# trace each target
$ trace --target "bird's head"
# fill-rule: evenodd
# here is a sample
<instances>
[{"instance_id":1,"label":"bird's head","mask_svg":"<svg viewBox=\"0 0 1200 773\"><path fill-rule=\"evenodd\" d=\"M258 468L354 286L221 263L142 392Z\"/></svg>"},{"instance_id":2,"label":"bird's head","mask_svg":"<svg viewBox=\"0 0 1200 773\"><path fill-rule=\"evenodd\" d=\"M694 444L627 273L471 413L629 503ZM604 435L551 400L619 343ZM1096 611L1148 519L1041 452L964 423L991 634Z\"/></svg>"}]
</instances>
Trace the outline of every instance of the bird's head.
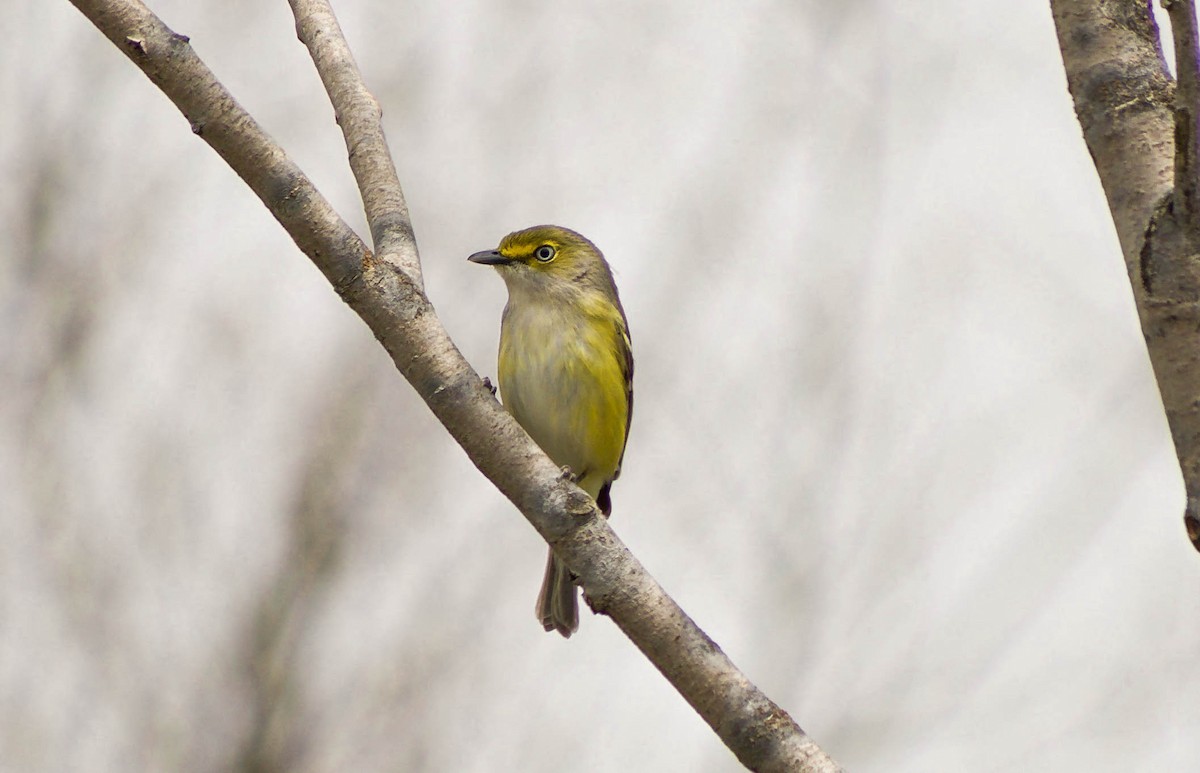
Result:
<instances>
[{"instance_id":1,"label":"bird's head","mask_svg":"<svg viewBox=\"0 0 1200 773\"><path fill-rule=\"evenodd\" d=\"M511 293L524 291L538 293L544 293L569 289L593 289L615 296L612 277L606 262L594 244L577 232L559 226L541 225L514 232L504 237L496 249L474 253L467 259L475 263L494 266L504 279Z\"/></svg>"}]
</instances>

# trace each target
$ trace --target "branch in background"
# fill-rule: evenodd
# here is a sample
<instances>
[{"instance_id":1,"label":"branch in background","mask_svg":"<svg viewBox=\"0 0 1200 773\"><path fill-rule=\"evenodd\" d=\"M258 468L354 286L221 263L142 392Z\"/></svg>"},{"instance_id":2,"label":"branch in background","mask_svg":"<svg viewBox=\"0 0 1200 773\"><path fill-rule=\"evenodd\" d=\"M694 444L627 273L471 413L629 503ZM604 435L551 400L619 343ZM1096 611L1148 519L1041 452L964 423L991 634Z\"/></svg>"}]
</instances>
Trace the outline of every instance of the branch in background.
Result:
<instances>
[{"instance_id":1,"label":"branch in background","mask_svg":"<svg viewBox=\"0 0 1200 773\"><path fill-rule=\"evenodd\" d=\"M233 768L244 773L279 773L297 769L297 735L293 727L297 720L303 671L297 663L300 646L322 592L330 585L342 556L355 484L354 474L361 461L358 450L369 422L361 396L365 379L353 375L342 382L350 387L326 400L316 421L317 430L307 436L319 440L306 448L300 479L304 482L289 510L284 551L280 566L263 593L247 632L247 686L250 690L251 728ZM352 374L356 369L351 366L343 371Z\"/></svg>"},{"instance_id":2,"label":"branch in background","mask_svg":"<svg viewBox=\"0 0 1200 773\"><path fill-rule=\"evenodd\" d=\"M1073 104L1103 187L1124 256L1145 339L1183 475L1187 498L1185 525L1192 543L1200 551L1200 264L1200 233L1196 206L1198 167L1196 125L1198 89L1195 9L1192 0L1176 0L1168 5L1174 27L1180 78L1178 86L1171 81L1160 46L1159 33L1147 1L1050 0Z\"/></svg>"},{"instance_id":3,"label":"branch in background","mask_svg":"<svg viewBox=\"0 0 1200 773\"><path fill-rule=\"evenodd\" d=\"M659 586L619 540L587 495L565 478L498 403L453 344L421 289L415 243L403 237L412 231L402 200L373 186L390 187L395 174L370 161L357 171L364 201L373 202L372 225L381 244L396 233L396 247L418 272L414 275L372 254L279 148L239 106L187 44L136 0L71 0L75 5L177 105L194 128L249 185L345 300L367 324L404 375L475 464L515 504L578 577L596 611L609 615L687 700L747 767L761 771L836 771L838 767L787 714L755 687ZM377 107L361 85L351 59L339 54L345 45L328 9L318 7L300 23L324 82L339 85L329 92L352 154L385 152ZM296 2L297 9L316 5Z\"/></svg>"}]
</instances>

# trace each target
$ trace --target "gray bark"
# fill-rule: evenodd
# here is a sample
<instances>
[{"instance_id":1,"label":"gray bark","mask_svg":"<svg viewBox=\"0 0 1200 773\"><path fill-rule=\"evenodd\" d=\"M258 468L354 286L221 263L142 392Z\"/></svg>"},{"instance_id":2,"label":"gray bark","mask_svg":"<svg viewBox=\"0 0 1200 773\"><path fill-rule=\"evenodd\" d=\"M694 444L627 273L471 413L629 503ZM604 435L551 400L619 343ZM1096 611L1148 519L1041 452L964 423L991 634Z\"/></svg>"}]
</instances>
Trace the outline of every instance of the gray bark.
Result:
<instances>
[{"instance_id":1,"label":"gray bark","mask_svg":"<svg viewBox=\"0 0 1200 773\"><path fill-rule=\"evenodd\" d=\"M1158 31L1150 6L1143 0L1050 0L1074 107L1104 190L1123 253L1144 336L1165 409L1187 493L1185 526L1192 543L1200 551L1200 261L1200 213L1197 209L1197 57L1195 9L1191 0L1166 3L1175 35L1178 84L1172 80L1163 56Z\"/></svg>"}]
</instances>

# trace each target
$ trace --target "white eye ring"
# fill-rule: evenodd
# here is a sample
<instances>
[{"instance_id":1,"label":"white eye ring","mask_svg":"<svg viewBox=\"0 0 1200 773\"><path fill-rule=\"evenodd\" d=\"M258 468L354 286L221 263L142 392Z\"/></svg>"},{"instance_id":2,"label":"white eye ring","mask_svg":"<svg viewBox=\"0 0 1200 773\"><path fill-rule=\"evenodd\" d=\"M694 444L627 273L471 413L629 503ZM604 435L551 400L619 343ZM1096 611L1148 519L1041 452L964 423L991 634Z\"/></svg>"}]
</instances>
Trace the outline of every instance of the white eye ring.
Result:
<instances>
[{"instance_id":1,"label":"white eye ring","mask_svg":"<svg viewBox=\"0 0 1200 773\"><path fill-rule=\"evenodd\" d=\"M542 245L535 251L534 255L537 260L544 263L553 260L556 254L554 246L549 245Z\"/></svg>"}]
</instances>

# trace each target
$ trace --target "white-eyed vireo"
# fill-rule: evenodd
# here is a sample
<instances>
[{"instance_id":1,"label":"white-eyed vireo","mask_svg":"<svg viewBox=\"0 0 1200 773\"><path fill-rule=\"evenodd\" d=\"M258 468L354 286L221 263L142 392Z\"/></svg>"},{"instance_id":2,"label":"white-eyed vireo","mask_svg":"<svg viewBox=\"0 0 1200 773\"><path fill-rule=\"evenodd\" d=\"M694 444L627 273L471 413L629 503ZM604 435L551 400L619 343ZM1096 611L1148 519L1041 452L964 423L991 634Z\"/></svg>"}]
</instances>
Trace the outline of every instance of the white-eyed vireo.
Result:
<instances>
[{"instance_id":1,"label":"white-eyed vireo","mask_svg":"<svg viewBox=\"0 0 1200 773\"><path fill-rule=\"evenodd\" d=\"M506 283L509 298L502 317L498 364L499 390L508 411L557 465L569 467L581 488L594 498L606 517L611 511L610 486L619 474L631 418L633 361L627 323L609 267L600 251L584 236L563 227L541 225L512 233L502 239L498 249L475 253L468 260L495 267ZM551 551L535 612L547 631L556 630L566 638L578 629L578 611L574 578Z\"/></svg>"}]
</instances>

